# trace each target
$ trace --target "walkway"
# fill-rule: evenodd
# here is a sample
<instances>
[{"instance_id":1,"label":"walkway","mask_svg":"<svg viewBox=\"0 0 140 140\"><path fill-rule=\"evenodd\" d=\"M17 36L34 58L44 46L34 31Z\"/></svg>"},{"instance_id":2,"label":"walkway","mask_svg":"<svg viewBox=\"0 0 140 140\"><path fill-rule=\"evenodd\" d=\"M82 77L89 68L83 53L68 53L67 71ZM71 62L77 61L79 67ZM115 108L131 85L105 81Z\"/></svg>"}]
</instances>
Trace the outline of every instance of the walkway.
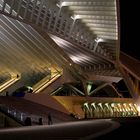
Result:
<instances>
[{"instance_id":1,"label":"walkway","mask_svg":"<svg viewBox=\"0 0 140 140\"><path fill-rule=\"evenodd\" d=\"M90 120L84 121L70 122L52 125L50 126L46 125L40 126L34 126L22 127L18 128L6 129L0 130L0 138L6 140L19 140L17 139L24 140L91 140L99 136L107 133L119 127L119 123L113 121L109 119L102 119L100 120Z\"/></svg>"}]
</instances>

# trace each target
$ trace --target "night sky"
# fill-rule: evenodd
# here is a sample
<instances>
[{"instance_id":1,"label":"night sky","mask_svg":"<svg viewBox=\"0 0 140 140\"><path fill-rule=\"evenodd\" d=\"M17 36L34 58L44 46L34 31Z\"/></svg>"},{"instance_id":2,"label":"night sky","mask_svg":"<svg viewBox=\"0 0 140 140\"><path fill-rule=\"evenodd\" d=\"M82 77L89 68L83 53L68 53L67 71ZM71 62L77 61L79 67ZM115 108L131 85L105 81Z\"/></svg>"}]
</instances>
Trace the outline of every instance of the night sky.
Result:
<instances>
[{"instance_id":1,"label":"night sky","mask_svg":"<svg viewBox=\"0 0 140 140\"><path fill-rule=\"evenodd\" d=\"M134 0L135 1L124 0L120 0L120 12L121 28L121 51L122 51L126 53L139 60L140 60L140 51L139 53L140 47L140 32L138 31L140 26L139 19L140 21L140 7L138 3L138 1Z\"/></svg>"}]
</instances>

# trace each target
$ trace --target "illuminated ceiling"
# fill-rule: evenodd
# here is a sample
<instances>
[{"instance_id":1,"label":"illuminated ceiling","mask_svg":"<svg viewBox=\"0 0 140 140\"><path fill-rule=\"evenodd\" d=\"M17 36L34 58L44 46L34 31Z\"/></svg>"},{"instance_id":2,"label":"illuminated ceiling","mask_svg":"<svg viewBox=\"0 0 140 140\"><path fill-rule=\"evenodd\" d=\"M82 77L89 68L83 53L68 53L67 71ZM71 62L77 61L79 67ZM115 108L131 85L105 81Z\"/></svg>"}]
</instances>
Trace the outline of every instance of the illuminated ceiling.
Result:
<instances>
[{"instance_id":1,"label":"illuminated ceiling","mask_svg":"<svg viewBox=\"0 0 140 140\"><path fill-rule=\"evenodd\" d=\"M43 72L47 71L49 67L53 65L53 66L57 68L63 65L61 61L63 59L64 62L67 61L71 64L71 59L80 69L88 71L97 72L103 71L99 74L106 75L105 71L109 71L113 76L115 70L119 73L116 69L114 65L116 60L119 55L118 36L117 9L116 7L117 5L116 0L10 0L0 0L0 56L1 60L0 65L1 72L6 71L13 71L17 73L22 73L26 71L28 73L32 71ZM47 40L44 39L44 35L47 32L50 36L58 45L63 50L66 55L60 56L64 53L58 53ZM41 30L44 32L37 32Z\"/></svg>"},{"instance_id":2,"label":"illuminated ceiling","mask_svg":"<svg viewBox=\"0 0 140 140\"><path fill-rule=\"evenodd\" d=\"M100 38L107 39L111 40L109 39L117 40L118 36L117 31L117 20L116 5L116 1L114 0L76 0L64 0L60 1L60 7L67 7L71 12L72 10L72 14L71 18L72 18L75 20L81 20L81 22L85 24L94 35Z\"/></svg>"},{"instance_id":3,"label":"illuminated ceiling","mask_svg":"<svg viewBox=\"0 0 140 140\"><path fill-rule=\"evenodd\" d=\"M49 48L50 44L42 37L31 27L25 24L12 19L7 18L6 16L0 15L1 28L0 31L0 56L1 60L0 65L0 69L7 71L10 70L18 73L19 71L20 73L24 72L29 73L27 72L37 71L44 72L48 70L48 67L51 67L51 64L56 64L57 60L54 56L54 52Z\"/></svg>"}]
</instances>

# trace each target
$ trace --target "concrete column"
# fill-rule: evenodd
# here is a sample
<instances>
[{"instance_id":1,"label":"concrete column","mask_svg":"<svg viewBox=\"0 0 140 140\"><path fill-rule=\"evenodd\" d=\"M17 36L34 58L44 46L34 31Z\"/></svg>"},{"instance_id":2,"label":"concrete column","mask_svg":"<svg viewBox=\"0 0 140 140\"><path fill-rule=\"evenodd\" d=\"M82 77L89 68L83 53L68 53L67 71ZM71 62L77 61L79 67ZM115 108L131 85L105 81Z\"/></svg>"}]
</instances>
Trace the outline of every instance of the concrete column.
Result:
<instances>
[{"instance_id":1,"label":"concrete column","mask_svg":"<svg viewBox=\"0 0 140 140\"><path fill-rule=\"evenodd\" d=\"M53 9L52 11L53 7L50 3L50 6L51 12L49 21L48 25L47 29L48 28L49 31L51 24L54 14L54 10Z\"/></svg>"},{"instance_id":2,"label":"concrete column","mask_svg":"<svg viewBox=\"0 0 140 140\"><path fill-rule=\"evenodd\" d=\"M66 38L67 31L69 30L67 30L69 23L70 19L68 18L66 18L66 25L64 31L64 35ZM66 16L62 17L65 18L65 17Z\"/></svg>"},{"instance_id":3,"label":"concrete column","mask_svg":"<svg viewBox=\"0 0 140 140\"><path fill-rule=\"evenodd\" d=\"M32 20L33 16L37 2L37 0L34 0L33 2L32 13L31 11L30 23Z\"/></svg>"},{"instance_id":4,"label":"concrete column","mask_svg":"<svg viewBox=\"0 0 140 140\"><path fill-rule=\"evenodd\" d=\"M36 21L37 26L38 25L41 13L41 12L43 8L43 6L45 2L45 0L41 0L38 12L37 20Z\"/></svg>"},{"instance_id":5,"label":"concrete column","mask_svg":"<svg viewBox=\"0 0 140 140\"><path fill-rule=\"evenodd\" d=\"M70 29L69 36L70 38L72 33L72 32L76 23L77 19L74 19Z\"/></svg>"},{"instance_id":6,"label":"concrete column","mask_svg":"<svg viewBox=\"0 0 140 140\"><path fill-rule=\"evenodd\" d=\"M59 33L61 33L62 30L62 25L63 25L65 19L65 17L63 16L61 17L60 27L59 27ZM64 29L65 30L65 29ZM64 31L65 32L65 31ZM65 34L65 33L64 33Z\"/></svg>"},{"instance_id":7,"label":"concrete column","mask_svg":"<svg viewBox=\"0 0 140 140\"><path fill-rule=\"evenodd\" d=\"M6 10L5 9L7 0L4 0L3 3L2 7L2 11Z\"/></svg>"},{"instance_id":8,"label":"concrete column","mask_svg":"<svg viewBox=\"0 0 140 140\"><path fill-rule=\"evenodd\" d=\"M30 1L28 0L26 4L26 7L24 11L23 18L24 19L26 19L26 17L28 10Z\"/></svg>"},{"instance_id":9,"label":"concrete column","mask_svg":"<svg viewBox=\"0 0 140 140\"><path fill-rule=\"evenodd\" d=\"M12 0L9 13L11 16L12 12L14 6L15 0Z\"/></svg>"},{"instance_id":10,"label":"concrete column","mask_svg":"<svg viewBox=\"0 0 140 140\"><path fill-rule=\"evenodd\" d=\"M85 96L88 96L87 87L87 81L83 80L82 80L83 89L84 89Z\"/></svg>"},{"instance_id":11,"label":"concrete column","mask_svg":"<svg viewBox=\"0 0 140 140\"><path fill-rule=\"evenodd\" d=\"M59 8L57 15L56 13L56 17L53 30L54 32L56 30L56 26L59 18L60 18L61 10L62 8L60 6L60 10ZM62 18L62 17L61 16L61 18Z\"/></svg>"}]
</instances>

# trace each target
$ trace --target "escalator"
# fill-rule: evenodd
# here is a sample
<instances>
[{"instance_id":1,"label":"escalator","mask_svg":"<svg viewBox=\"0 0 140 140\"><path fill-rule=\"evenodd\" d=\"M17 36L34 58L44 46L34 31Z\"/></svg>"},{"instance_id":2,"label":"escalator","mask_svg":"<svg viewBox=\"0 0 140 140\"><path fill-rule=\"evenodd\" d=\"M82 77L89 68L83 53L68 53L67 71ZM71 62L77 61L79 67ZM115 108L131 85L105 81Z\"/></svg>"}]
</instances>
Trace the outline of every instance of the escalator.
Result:
<instances>
[{"instance_id":1,"label":"escalator","mask_svg":"<svg viewBox=\"0 0 140 140\"><path fill-rule=\"evenodd\" d=\"M4 106L0 106L0 129L1 129L5 128L3 129L7 128L18 127L24 126L24 124L23 120L20 120L17 116L16 114L14 117L14 114L13 116L11 112L8 112L8 107L7 110ZM16 113L18 112L13 112Z\"/></svg>"}]
</instances>

